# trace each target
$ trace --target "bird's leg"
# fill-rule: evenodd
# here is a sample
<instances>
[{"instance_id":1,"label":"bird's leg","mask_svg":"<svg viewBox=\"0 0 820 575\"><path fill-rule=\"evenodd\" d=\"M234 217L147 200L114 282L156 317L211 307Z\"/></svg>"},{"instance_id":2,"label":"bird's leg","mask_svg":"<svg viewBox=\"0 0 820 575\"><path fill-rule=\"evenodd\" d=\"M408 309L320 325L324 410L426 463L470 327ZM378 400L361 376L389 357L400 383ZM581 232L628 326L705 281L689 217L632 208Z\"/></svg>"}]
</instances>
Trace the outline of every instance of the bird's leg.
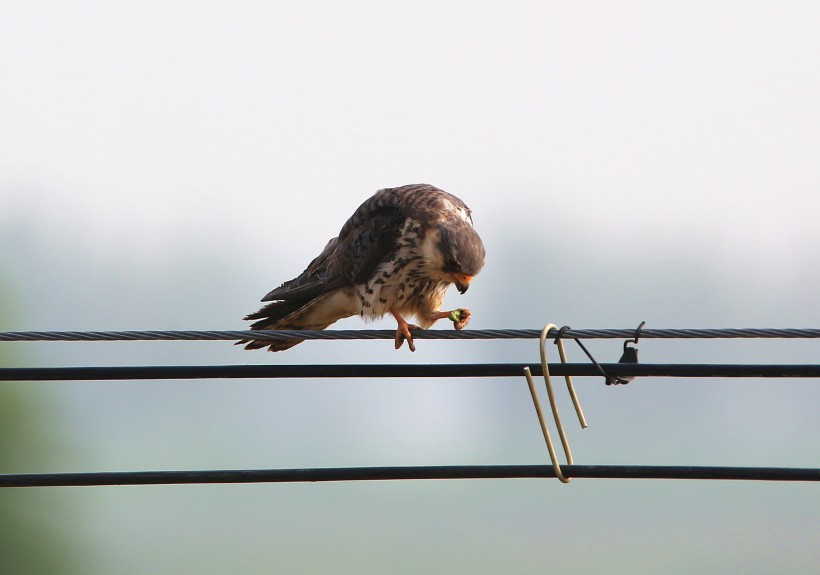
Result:
<instances>
[{"instance_id":1,"label":"bird's leg","mask_svg":"<svg viewBox=\"0 0 820 575\"><path fill-rule=\"evenodd\" d=\"M460 330L466 326L469 323L471 315L471 311L466 308L460 308L449 311L445 311L433 312L430 317L434 321L441 319L448 319L452 321L456 330Z\"/></svg>"},{"instance_id":2,"label":"bird's leg","mask_svg":"<svg viewBox=\"0 0 820 575\"><path fill-rule=\"evenodd\" d=\"M393 308L389 310L396 320L398 324L395 339L395 349L399 349L405 340L408 342L408 346L411 352L415 352L415 345L410 330L416 329L420 329L418 325L410 324Z\"/></svg>"}]
</instances>

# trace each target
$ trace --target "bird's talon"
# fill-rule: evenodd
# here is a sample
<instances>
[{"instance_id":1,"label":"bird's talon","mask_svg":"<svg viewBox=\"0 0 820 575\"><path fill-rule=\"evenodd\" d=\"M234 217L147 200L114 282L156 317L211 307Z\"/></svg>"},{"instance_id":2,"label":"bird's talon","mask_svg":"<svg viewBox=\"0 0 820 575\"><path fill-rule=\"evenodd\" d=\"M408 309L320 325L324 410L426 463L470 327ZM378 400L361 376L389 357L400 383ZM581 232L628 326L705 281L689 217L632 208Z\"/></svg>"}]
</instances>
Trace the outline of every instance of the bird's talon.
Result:
<instances>
[{"instance_id":1,"label":"bird's talon","mask_svg":"<svg viewBox=\"0 0 820 575\"><path fill-rule=\"evenodd\" d=\"M412 353L416 350L413 338L409 330L420 329L419 326L412 324L404 324L397 328L395 340L395 349L400 349L406 339L409 348Z\"/></svg>"}]
</instances>

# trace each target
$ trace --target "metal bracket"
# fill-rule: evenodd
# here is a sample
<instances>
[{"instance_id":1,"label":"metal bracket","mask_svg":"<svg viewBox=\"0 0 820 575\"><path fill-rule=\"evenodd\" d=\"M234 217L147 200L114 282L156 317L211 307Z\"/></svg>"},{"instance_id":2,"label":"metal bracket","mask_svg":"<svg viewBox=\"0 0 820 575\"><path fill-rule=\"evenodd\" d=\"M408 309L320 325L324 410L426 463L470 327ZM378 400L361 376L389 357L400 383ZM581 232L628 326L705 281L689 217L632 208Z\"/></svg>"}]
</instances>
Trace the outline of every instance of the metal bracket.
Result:
<instances>
[{"instance_id":1,"label":"metal bracket","mask_svg":"<svg viewBox=\"0 0 820 575\"><path fill-rule=\"evenodd\" d=\"M555 399L547 360L546 339L549 329L559 329L553 324L548 324L543 328L540 338L540 355L542 370L554 420L559 434L568 465L573 465L573 460L570 447L560 417ZM530 369L526 365L523 369L538 418L556 476L562 483L568 483L572 480L563 474L540 403ZM581 427L586 428L587 424L574 388L571 377L567 375L565 379L569 393L576 411ZM556 343L562 363L567 363L563 342L557 338Z\"/></svg>"}]
</instances>

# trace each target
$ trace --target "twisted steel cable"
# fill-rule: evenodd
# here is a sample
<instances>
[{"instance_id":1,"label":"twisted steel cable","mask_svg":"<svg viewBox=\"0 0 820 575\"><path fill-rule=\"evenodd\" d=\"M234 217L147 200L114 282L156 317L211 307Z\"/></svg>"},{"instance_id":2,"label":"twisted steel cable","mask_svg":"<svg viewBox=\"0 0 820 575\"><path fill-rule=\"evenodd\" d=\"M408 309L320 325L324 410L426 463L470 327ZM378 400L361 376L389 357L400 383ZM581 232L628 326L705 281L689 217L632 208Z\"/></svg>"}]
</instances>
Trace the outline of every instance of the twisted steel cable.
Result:
<instances>
[{"instance_id":1,"label":"twisted steel cable","mask_svg":"<svg viewBox=\"0 0 820 575\"><path fill-rule=\"evenodd\" d=\"M0 332L0 341L14 342L35 341L208 341L249 339L270 340L340 340L395 339L395 330L208 330L164 331L153 330L149 331L30 331ZM806 328L718 328L714 329L642 329L639 337L643 339L779 339L807 339L820 338L820 329ZM463 340L484 339L538 339L541 329L479 329L475 330L418 330L413 332L413 338L424 339ZM634 328L624 329L564 329L560 336L569 339L610 339L633 338L637 332ZM549 337L558 337L559 329L549 331Z\"/></svg>"}]
</instances>

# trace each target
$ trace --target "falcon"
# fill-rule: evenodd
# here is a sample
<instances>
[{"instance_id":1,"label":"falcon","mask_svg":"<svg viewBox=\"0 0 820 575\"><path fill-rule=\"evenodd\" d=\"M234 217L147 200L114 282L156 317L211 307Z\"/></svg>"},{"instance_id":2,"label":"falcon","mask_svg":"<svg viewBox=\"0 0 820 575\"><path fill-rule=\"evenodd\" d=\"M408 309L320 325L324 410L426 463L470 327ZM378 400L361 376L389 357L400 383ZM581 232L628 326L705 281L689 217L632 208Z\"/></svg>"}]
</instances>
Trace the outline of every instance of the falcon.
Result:
<instances>
[{"instance_id":1,"label":"falcon","mask_svg":"<svg viewBox=\"0 0 820 575\"><path fill-rule=\"evenodd\" d=\"M469 321L472 312L465 308L447 311L440 310L446 290L453 283L462 295L484 264L485 248L473 225L471 211L460 199L431 185L419 184L379 190L359 207L341 229L338 236L330 240L322 251L298 277L284 283L267 294L261 301L268 303L258 311L246 316L244 320L257 320L250 326L252 330L322 330L342 318L359 315L366 320L372 320L390 313L397 322L395 348L399 349L406 340L411 351L415 351L411 330L430 327L437 320L446 318L453 322L455 329L462 329ZM237 342L249 349L285 350L305 340L264 340L247 339ZM418 325L408 323L405 317L415 316Z\"/></svg>"}]
</instances>

